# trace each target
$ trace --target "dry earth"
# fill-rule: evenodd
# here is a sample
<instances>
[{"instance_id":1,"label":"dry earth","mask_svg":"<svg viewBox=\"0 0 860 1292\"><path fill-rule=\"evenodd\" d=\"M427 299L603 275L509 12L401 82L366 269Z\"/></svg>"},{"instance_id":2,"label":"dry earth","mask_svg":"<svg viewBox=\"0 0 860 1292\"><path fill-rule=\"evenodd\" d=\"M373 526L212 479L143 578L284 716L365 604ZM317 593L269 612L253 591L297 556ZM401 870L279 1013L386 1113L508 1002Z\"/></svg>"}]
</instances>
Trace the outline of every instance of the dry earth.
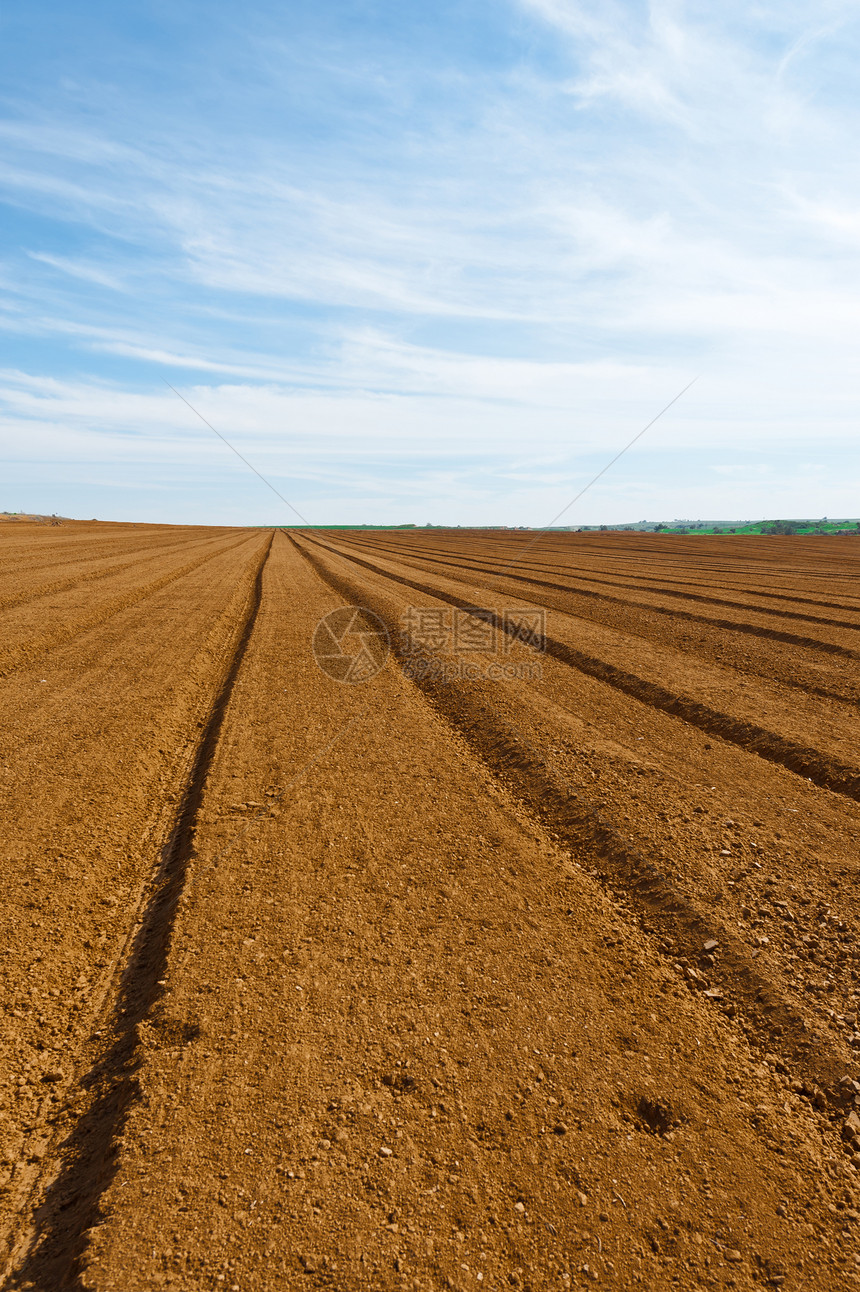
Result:
<instances>
[{"instance_id":1,"label":"dry earth","mask_svg":"<svg viewBox=\"0 0 860 1292\"><path fill-rule=\"evenodd\" d=\"M324 533L17 522L0 533L3 879L0 1219L7 1289L370 1289L840 1289L860 1284L860 997L858 931L860 543L852 538L697 538L468 532ZM388 630L392 649L380 671L353 686L323 673L311 648L318 621L349 604L368 608ZM350 658L365 641L375 661L381 637L344 637ZM542 611L545 641L522 639Z\"/></svg>"}]
</instances>

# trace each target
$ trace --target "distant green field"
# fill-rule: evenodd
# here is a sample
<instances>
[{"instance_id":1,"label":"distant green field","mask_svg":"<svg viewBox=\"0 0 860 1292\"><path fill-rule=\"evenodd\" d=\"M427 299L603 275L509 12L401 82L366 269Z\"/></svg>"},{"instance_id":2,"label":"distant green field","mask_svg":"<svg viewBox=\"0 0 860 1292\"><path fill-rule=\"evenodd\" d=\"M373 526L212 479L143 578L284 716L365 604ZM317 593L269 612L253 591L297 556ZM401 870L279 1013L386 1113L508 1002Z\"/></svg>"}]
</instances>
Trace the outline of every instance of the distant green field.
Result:
<instances>
[{"instance_id":1,"label":"distant green field","mask_svg":"<svg viewBox=\"0 0 860 1292\"><path fill-rule=\"evenodd\" d=\"M773 536L780 535L807 535L860 534L860 519L789 519L761 520L749 522L730 521L708 522L679 521L667 522L655 522L645 521L628 524L623 524L577 527L577 532L639 532L687 535L717 535L724 534ZM564 527L568 532L575 527Z\"/></svg>"},{"instance_id":2,"label":"distant green field","mask_svg":"<svg viewBox=\"0 0 860 1292\"><path fill-rule=\"evenodd\" d=\"M860 521L852 520L764 520L745 524L690 525L686 526L666 525L661 532L681 534L696 534L781 535L817 535L855 532L860 536Z\"/></svg>"},{"instance_id":3,"label":"distant green field","mask_svg":"<svg viewBox=\"0 0 860 1292\"><path fill-rule=\"evenodd\" d=\"M270 526L271 528L286 529L294 529L337 530L399 530L420 528L413 523L389 525L367 524L335 524L301 525L284 525Z\"/></svg>"}]
</instances>

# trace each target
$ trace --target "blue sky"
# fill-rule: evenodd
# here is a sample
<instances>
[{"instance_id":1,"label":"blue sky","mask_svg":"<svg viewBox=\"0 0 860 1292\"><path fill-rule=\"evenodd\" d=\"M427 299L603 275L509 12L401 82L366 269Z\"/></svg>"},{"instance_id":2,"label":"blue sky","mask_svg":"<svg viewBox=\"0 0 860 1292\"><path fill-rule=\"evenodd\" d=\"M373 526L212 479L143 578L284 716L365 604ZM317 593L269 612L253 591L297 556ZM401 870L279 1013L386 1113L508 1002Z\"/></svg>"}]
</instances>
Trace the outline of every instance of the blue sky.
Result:
<instances>
[{"instance_id":1,"label":"blue sky","mask_svg":"<svg viewBox=\"0 0 860 1292\"><path fill-rule=\"evenodd\" d=\"M262 3L7 1L0 12L0 290L0 433L5 461L0 507L116 519L252 524L296 519L164 385L169 380L311 521L545 524L693 376L698 383L564 518L573 525L660 517L859 516L860 182L856 165L860 9L849 3L628 3L545 0Z\"/></svg>"}]
</instances>

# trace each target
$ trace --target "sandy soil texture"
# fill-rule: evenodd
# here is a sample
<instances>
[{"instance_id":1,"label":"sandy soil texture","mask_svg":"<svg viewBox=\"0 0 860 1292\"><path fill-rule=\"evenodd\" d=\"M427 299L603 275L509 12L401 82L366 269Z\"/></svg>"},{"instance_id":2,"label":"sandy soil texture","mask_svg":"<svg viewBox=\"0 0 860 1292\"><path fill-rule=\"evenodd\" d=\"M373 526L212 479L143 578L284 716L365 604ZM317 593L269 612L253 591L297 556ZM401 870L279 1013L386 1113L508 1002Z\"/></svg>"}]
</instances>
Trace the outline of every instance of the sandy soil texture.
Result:
<instances>
[{"instance_id":1,"label":"sandy soil texture","mask_svg":"<svg viewBox=\"0 0 860 1292\"><path fill-rule=\"evenodd\" d=\"M852 538L698 538L465 531L386 532L260 531L17 522L0 532L2 861L0 1179L3 1286L12 1289L368 1289L836 1289L860 1284L859 761L860 543Z\"/></svg>"}]
</instances>

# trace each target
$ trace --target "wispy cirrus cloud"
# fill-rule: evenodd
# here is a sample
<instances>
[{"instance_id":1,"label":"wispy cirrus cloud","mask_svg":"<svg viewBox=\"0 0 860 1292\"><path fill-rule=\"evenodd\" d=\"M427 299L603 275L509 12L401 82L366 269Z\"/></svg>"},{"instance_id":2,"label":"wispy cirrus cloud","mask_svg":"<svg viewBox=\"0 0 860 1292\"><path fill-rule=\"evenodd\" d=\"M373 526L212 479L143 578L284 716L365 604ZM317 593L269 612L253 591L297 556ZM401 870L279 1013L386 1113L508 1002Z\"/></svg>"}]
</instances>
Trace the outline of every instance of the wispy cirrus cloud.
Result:
<instances>
[{"instance_id":1,"label":"wispy cirrus cloud","mask_svg":"<svg viewBox=\"0 0 860 1292\"><path fill-rule=\"evenodd\" d=\"M524 0L480 11L442 5L428 26L419 14L384 2L377 16L291 14L254 0L240 23L216 4L206 28L206 66L198 66L199 22L142 46L119 11L108 35L84 2L79 32L62 34L73 74L58 86L50 71L51 37L35 29L8 81L5 121L0 122L0 173L7 190L3 330L14 363L38 384L7 377L4 427L12 445L39 424L43 452L128 453L131 426L137 460L170 461L164 426L192 446L161 388L165 372L274 465L299 458L309 481L339 453L355 478L388 480L386 455L405 495L415 496L415 461L435 480L447 475L447 519L457 519L457 498L492 506L473 478L483 460L501 513L527 504L535 524L556 508L551 471L537 474L529 501L511 488L524 447L569 475L572 454L599 454L616 445L698 371L694 405L654 431L653 452L695 455L740 443L764 457L814 435L841 480L860 393L851 355L858 317L858 183L844 163L857 131L852 69L860 35L855 9L834 1L712 8L672 2ZM113 42L94 62L87 38ZM708 473L714 498L731 472ZM678 491L692 487L678 466Z\"/></svg>"},{"instance_id":2,"label":"wispy cirrus cloud","mask_svg":"<svg viewBox=\"0 0 860 1292\"><path fill-rule=\"evenodd\" d=\"M74 278L119 291L125 290L125 286L118 277L107 272L101 267L83 262L76 261L66 257L53 255L45 252L29 252L31 259L38 261Z\"/></svg>"}]
</instances>

